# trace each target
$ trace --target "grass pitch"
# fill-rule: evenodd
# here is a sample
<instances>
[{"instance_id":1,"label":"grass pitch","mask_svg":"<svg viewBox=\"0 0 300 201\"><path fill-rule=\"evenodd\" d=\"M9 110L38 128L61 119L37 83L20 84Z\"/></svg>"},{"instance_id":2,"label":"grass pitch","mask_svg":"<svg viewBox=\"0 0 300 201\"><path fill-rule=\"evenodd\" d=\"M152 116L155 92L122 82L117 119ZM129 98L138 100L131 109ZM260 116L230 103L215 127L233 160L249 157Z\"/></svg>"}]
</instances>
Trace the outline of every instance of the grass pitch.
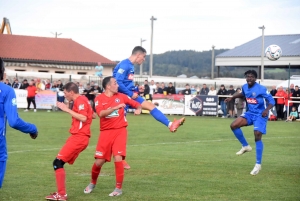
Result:
<instances>
[{"instance_id":1,"label":"grass pitch","mask_svg":"<svg viewBox=\"0 0 300 201\"><path fill-rule=\"evenodd\" d=\"M242 129L250 145L254 148L252 152L239 156L234 155L241 147L228 126L234 119L224 119L213 117L186 117L186 123L175 133L170 133L167 128L157 122L149 115L134 116L129 114L127 118L129 122L129 133L127 155L127 161L132 168L125 172L125 177L122 196L112 198L107 196L114 189L115 181L113 162L105 164L95 190L90 194L84 194L83 190L89 182L95 147L99 133L99 119L94 120L92 127L92 136L89 147L79 156L74 165L65 165L67 177L67 192L70 201L101 200L148 201L218 200L300 200L300 122L268 122L268 134L263 136L264 148L262 171L256 176L251 176L250 172L255 165L255 146L253 134L253 126ZM37 124L40 133L36 140L31 140L30 137L10 128L7 131L7 140L9 156L4 184L0 192L0 200L27 201L34 201L43 200L46 195L56 191L56 187L52 162L69 135L68 130L71 123L71 116L62 112L50 112L42 111L25 113L20 110L20 115L24 120ZM168 116L172 119L180 116Z\"/></svg>"}]
</instances>

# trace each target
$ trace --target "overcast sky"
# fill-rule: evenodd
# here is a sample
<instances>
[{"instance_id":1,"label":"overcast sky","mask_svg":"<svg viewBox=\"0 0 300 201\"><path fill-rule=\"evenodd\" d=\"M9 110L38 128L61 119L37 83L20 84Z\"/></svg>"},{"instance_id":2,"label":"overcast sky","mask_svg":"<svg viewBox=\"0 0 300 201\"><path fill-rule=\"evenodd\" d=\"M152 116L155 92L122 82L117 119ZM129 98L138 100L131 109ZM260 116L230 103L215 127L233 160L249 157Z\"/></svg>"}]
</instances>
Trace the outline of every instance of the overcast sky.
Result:
<instances>
[{"instance_id":1,"label":"overcast sky","mask_svg":"<svg viewBox=\"0 0 300 201\"><path fill-rule=\"evenodd\" d=\"M112 60L122 60L129 56L134 46L139 45L141 38L147 40L143 44L149 54L150 50L151 28L151 15L158 19L154 23L153 53L157 54L173 50L194 50L199 51L208 50L215 44L216 49L227 48L233 48L260 36L263 32L257 27L265 25L265 35L292 34L300 34L300 0L294 0L177 0L79 0L0 0L0 18L6 17L9 19L13 34L34 36L53 37L55 32L62 33L59 38L70 38L84 46Z\"/></svg>"}]
</instances>

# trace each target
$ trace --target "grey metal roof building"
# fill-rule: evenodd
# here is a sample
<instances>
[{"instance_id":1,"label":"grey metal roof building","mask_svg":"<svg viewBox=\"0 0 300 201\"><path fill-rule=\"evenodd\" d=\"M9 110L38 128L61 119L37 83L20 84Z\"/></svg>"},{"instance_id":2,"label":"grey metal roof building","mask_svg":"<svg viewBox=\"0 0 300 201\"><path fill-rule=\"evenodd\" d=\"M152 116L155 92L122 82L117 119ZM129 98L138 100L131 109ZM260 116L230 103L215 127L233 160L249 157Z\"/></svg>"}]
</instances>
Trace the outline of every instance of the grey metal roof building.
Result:
<instances>
[{"instance_id":1,"label":"grey metal roof building","mask_svg":"<svg viewBox=\"0 0 300 201\"><path fill-rule=\"evenodd\" d=\"M261 55L262 35L260 37L222 53L216 56L215 60L215 64L218 68L218 73L221 66L225 66L246 67L261 67ZM271 61L264 57L264 68L287 68L290 64L292 68L300 68L300 34L291 34L289 35L268 35L264 36L264 48L266 48L270 45L274 44L280 46L282 50L282 54L281 58L276 61Z\"/></svg>"}]
</instances>

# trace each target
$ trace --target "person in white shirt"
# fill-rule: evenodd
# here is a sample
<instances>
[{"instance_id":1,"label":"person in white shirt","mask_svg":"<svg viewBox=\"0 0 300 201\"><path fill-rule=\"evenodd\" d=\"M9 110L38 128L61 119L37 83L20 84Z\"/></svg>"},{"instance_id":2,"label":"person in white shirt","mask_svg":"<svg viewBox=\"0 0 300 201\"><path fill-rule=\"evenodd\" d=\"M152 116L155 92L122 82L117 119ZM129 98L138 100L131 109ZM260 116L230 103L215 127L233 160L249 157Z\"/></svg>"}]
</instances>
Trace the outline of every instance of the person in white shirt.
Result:
<instances>
[{"instance_id":1,"label":"person in white shirt","mask_svg":"<svg viewBox=\"0 0 300 201\"><path fill-rule=\"evenodd\" d=\"M150 96L150 97L152 101L152 97L155 92L157 89L157 87L154 81L155 80L151 80L149 87L150 89L150 94L149 92Z\"/></svg>"},{"instance_id":2,"label":"person in white shirt","mask_svg":"<svg viewBox=\"0 0 300 201\"><path fill-rule=\"evenodd\" d=\"M215 86L211 86L209 91L208 94L209 95L216 95L217 93L214 87Z\"/></svg>"}]
</instances>

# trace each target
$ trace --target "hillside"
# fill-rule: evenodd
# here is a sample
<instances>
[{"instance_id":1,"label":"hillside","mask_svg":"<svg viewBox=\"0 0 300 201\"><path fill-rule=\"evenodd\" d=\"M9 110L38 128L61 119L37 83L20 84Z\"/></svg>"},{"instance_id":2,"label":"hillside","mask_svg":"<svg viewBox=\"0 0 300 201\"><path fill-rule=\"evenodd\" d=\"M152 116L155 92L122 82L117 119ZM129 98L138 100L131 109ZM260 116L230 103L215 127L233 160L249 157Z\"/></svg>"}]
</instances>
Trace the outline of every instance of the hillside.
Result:
<instances>
[{"instance_id":1,"label":"hillside","mask_svg":"<svg viewBox=\"0 0 300 201\"><path fill-rule=\"evenodd\" d=\"M168 76L175 77L184 74L188 76L186 77L196 76L200 78L203 77L211 77L211 60L212 54L211 50L207 51L198 52L193 50L181 50L179 51L169 51L162 54L153 54L153 75L162 76ZM221 67L220 70L220 77L227 77L242 78L245 71L251 68L229 67ZM279 69L265 69L265 79L288 79L288 69ZM144 74L149 74L149 65L150 59L148 54L146 60L143 65L143 70ZM215 56L228 50L228 49L215 49ZM140 67L135 65L135 72L138 76L140 73ZM296 73L300 69L291 69L291 74ZM217 69L215 68L214 74L216 78ZM251 69L257 70L257 68L253 68Z\"/></svg>"}]
</instances>

